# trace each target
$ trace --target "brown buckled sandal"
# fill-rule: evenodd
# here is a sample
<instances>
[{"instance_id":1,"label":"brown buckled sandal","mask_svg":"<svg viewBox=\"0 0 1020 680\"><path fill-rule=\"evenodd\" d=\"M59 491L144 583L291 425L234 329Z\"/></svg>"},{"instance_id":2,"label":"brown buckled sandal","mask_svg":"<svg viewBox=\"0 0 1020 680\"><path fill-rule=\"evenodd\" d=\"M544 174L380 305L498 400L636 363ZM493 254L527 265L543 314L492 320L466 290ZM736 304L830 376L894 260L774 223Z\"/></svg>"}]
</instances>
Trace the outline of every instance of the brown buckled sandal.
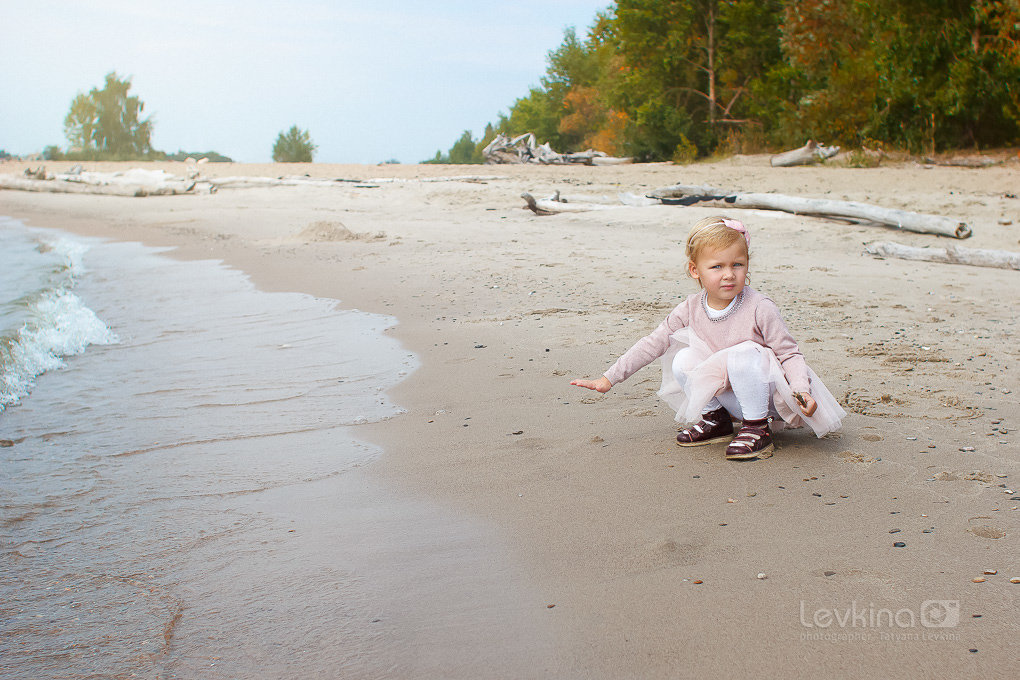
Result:
<instances>
[{"instance_id":1,"label":"brown buckled sandal","mask_svg":"<svg viewBox=\"0 0 1020 680\"><path fill-rule=\"evenodd\" d=\"M702 419L692 427L683 430L676 436L678 446L687 447L700 446L723 441L729 441L733 436L733 424L728 411L724 408L702 414Z\"/></svg>"},{"instance_id":2,"label":"brown buckled sandal","mask_svg":"<svg viewBox=\"0 0 1020 680\"><path fill-rule=\"evenodd\" d=\"M744 460L753 459L767 453L771 453L774 449L772 434L769 424L772 418L757 420L745 420L737 434L726 449L726 460Z\"/></svg>"}]
</instances>

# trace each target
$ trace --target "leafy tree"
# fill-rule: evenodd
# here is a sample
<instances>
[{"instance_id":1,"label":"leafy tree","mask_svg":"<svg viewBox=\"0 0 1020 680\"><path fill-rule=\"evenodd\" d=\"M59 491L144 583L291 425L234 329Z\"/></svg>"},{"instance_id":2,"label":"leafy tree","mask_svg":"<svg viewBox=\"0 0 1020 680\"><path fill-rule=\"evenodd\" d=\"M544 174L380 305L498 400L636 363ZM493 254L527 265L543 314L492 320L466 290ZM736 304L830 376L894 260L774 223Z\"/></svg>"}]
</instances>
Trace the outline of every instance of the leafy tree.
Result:
<instances>
[{"instance_id":1,"label":"leafy tree","mask_svg":"<svg viewBox=\"0 0 1020 680\"><path fill-rule=\"evenodd\" d=\"M313 143L307 130L300 130L295 124L288 131L279 133L278 137L273 147L272 156L274 162L312 162L314 153L318 147Z\"/></svg>"},{"instance_id":2,"label":"leafy tree","mask_svg":"<svg viewBox=\"0 0 1020 680\"><path fill-rule=\"evenodd\" d=\"M780 126L803 130L804 135L852 145L878 140L919 151L979 144L1009 144L1016 141L1020 132L1020 57L1020 4L998 0L804 0L786 7L783 30L783 48L789 64L800 71L802 90L794 108L788 108ZM829 36L839 36L839 40L824 40Z\"/></svg>"},{"instance_id":3,"label":"leafy tree","mask_svg":"<svg viewBox=\"0 0 1020 680\"><path fill-rule=\"evenodd\" d=\"M105 76L105 83L102 89L93 88L88 94L78 94L72 101L70 109L64 121L65 135L72 150L91 156L115 159L124 159L144 157L152 151L150 140L152 129L151 118L139 119L145 104L136 96L129 96L131 78L120 79L114 71Z\"/></svg>"},{"instance_id":4,"label":"leafy tree","mask_svg":"<svg viewBox=\"0 0 1020 680\"><path fill-rule=\"evenodd\" d=\"M454 164L469 164L481 161L475 159L474 155L476 144L469 130L465 130L462 135L449 151L449 163Z\"/></svg>"},{"instance_id":5,"label":"leafy tree","mask_svg":"<svg viewBox=\"0 0 1020 680\"><path fill-rule=\"evenodd\" d=\"M703 153L712 149L720 136L721 126L745 125L753 122L746 114L751 105L752 84L780 59L779 40L779 21L781 5L777 0L619 0L613 26L626 66L622 105L635 121L631 140L637 154L662 159L662 149L674 148L688 137Z\"/></svg>"},{"instance_id":6,"label":"leafy tree","mask_svg":"<svg viewBox=\"0 0 1020 680\"><path fill-rule=\"evenodd\" d=\"M546 55L548 67L539 84L513 103L492 129L515 136L529 131L561 152L590 147L643 160L686 160L718 150L757 152L765 145L800 145L808 138L854 147L882 143L927 152L963 146L1015 145L1020 138L1020 0L618 0L597 18L583 39L568 28L560 45ZM466 155L468 141L463 136L454 147ZM450 156L438 152L434 162L450 162Z\"/></svg>"}]
</instances>

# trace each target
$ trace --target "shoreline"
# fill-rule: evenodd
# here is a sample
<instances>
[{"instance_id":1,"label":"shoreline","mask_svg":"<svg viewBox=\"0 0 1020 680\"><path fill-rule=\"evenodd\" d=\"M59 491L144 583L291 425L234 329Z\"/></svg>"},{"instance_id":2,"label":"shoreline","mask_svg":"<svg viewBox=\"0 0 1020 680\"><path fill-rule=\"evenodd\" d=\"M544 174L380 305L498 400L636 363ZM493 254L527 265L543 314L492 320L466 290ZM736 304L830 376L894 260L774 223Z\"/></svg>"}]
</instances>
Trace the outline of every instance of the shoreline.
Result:
<instances>
[{"instance_id":1,"label":"shoreline","mask_svg":"<svg viewBox=\"0 0 1020 680\"><path fill-rule=\"evenodd\" d=\"M851 413L840 436L818 441L802 432L781 433L775 457L746 464L727 462L713 446L680 452L671 442L672 414L654 397L658 370L647 368L602 398L568 386L569 378L597 374L694 288L672 262L688 224L713 210L656 207L538 218L520 209L519 191L561 188L565 194L628 191L685 181L874 202L883 206L969 217L976 234L963 245L1016 250L1017 227L996 222L1020 212L1006 195L1018 176L1012 169L774 169L750 161L687 166L480 169L509 179L478 183L395 183L375 189L287 188L225 190L210 196L129 198L0 193L0 213L71 232L178 247L171 257L219 259L247 273L259 289L302 292L399 319L392 333L422 364L388 395L408 413L357 432L385 451L366 474L494 526L525 565L534 598L520 607L556 631L555 668L565 677L667 677L680 673L806 677L839 672L851 656L862 669L915 678L934 668L1006 677L1019 586L1009 584L1010 554L1016 554L1017 516L997 483L1020 477L1015 436L1018 408L1002 390L1019 383L1015 350L1001 349L1017 332L1016 313L981 305L981 291L1016 288L1015 272L861 257L860 242L890 238L919 246L944 239L757 211L736 212L751 226L754 285L774 296L811 365ZM854 601L916 611L930 600L960 600L959 639L907 646L876 639L864 649L804 641L799 609L842 611ZM368 166L360 177L463 175L465 166ZM341 222L361 239L303 244L295 235L319 220ZM892 527L909 536L907 550L893 549ZM991 566L1000 572L981 585L970 580ZM322 166L322 176L343 176L349 167ZM972 395L989 378L998 392Z\"/></svg>"}]
</instances>

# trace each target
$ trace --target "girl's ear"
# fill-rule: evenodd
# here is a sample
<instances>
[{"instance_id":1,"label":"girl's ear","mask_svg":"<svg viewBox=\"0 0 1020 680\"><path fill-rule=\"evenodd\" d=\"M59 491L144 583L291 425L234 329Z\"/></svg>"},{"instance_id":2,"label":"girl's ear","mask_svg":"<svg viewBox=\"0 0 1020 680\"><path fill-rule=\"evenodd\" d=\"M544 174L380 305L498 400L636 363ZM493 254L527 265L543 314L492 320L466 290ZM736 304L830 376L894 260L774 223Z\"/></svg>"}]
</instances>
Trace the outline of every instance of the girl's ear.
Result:
<instances>
[{"instance_id":1,"label":"girl's ear","mask_svg":"<svg viewBox=\"0 0 1020 680\"><path fill-rule=\"evenodd\" d=\"M688 272L691 277L696 280L700 278L694 262L689 260L688 263Z\"/></svg>"}]
</instances>

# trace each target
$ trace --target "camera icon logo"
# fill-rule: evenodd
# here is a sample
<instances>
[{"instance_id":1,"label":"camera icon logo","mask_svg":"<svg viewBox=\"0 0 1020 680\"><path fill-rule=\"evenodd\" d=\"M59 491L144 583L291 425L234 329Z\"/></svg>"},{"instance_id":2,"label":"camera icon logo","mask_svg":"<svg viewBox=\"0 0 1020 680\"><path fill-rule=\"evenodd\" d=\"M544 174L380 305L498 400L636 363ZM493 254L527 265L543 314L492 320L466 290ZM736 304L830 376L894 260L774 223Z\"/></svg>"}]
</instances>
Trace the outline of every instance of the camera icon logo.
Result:
<instances>
[{"instance_id":1,"label":"camera icon logo","mask_svg":"<svg viewBox=\"0 0 1020 680\"><path fill-rule=\"evenodd\" d=\"M929 628L946 628L958 626L960 611L960 605L958 600L929 600L922 603L920 614L920 621L923 626Z\"/></svg>"}]
</instances>

